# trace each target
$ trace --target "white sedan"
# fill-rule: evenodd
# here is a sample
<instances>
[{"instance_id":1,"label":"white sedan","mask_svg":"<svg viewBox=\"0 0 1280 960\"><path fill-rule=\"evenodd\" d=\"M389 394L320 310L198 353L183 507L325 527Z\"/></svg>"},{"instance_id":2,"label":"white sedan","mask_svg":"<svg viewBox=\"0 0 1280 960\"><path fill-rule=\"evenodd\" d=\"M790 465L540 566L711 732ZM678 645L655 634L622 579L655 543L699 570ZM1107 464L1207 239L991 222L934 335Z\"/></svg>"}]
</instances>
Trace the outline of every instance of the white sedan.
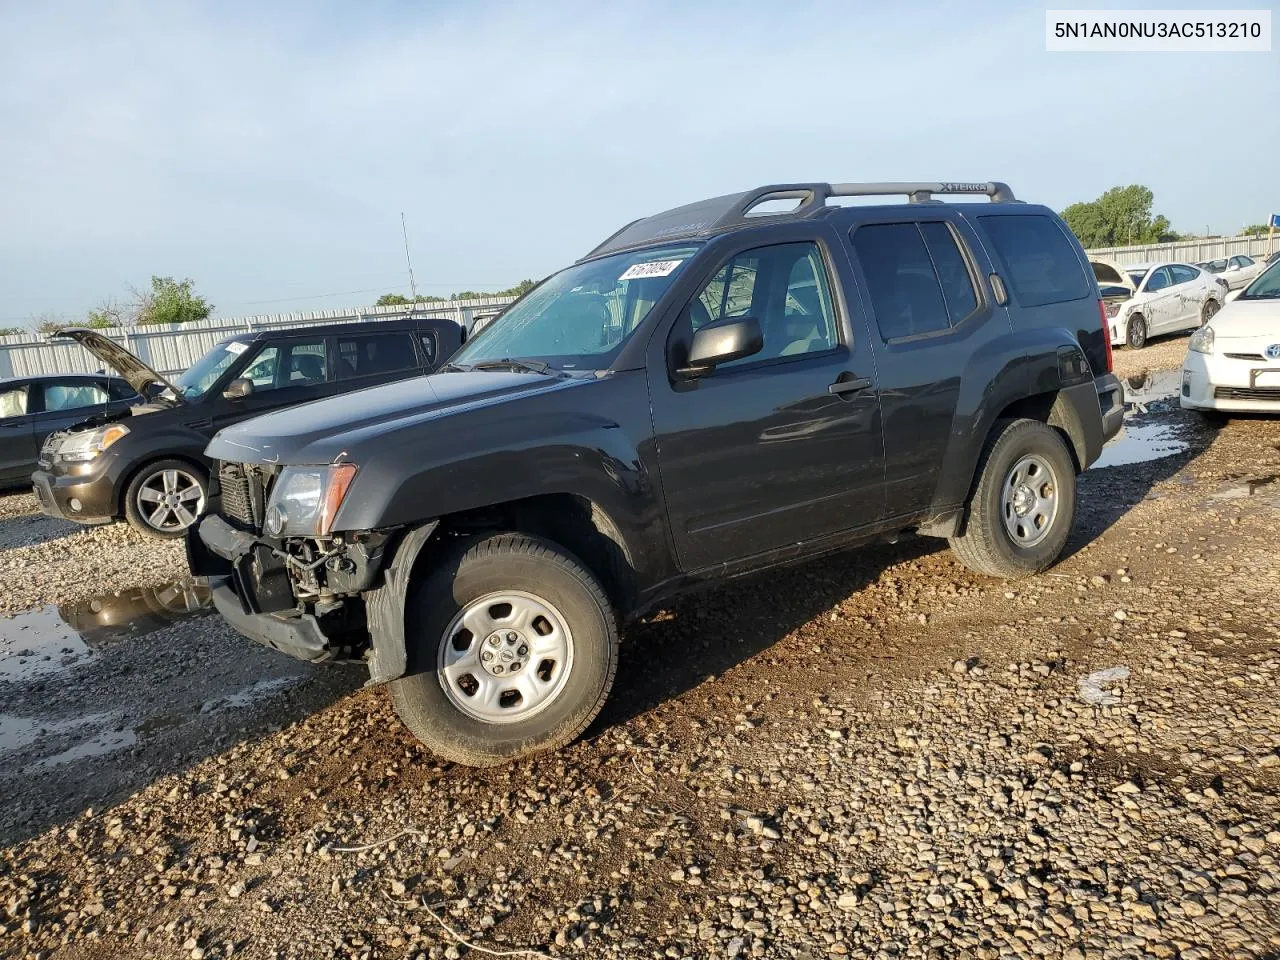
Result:
<instances>
[{"instance_id":1,"label":"white sedan","mask_svg":"<svg viewBox=\"0 0 1280 960\"><path fill-rule=\"evenodd\" d=\"M1209 321L1223 305L1227 290L1226 283L1199 268L1183 263L1138 264L1121 266L1106 260L1090 259L1105 305L1112 344L1141 348L1150 336L1167 334L1195 328Z\"/></svg>"},{"instance_id":2,"label":"white sedan","mask_svg":"<svg viewBox=\"0 0 1280 960\"><path fill-rule=\"evenodd\" d=\"M1183 367L1180 402L1182 408L1239 412L1280 412L1280 262L1276 262L1206 325L1192 335Z\"/></svg>"},{"instance_id":3,"label":"white sedan","mask_svg":"<svg viewBox=\"0 0 1280 960\"><path fill-rule=\"evenodd\" d=\"M1241 289L1253 281L1266 267L1265 263L1245 255L1236 255L1228 258L1223 258L1196 265L1206 271L1225 280L1230 290Z\"/></svg>"}]
</instances>

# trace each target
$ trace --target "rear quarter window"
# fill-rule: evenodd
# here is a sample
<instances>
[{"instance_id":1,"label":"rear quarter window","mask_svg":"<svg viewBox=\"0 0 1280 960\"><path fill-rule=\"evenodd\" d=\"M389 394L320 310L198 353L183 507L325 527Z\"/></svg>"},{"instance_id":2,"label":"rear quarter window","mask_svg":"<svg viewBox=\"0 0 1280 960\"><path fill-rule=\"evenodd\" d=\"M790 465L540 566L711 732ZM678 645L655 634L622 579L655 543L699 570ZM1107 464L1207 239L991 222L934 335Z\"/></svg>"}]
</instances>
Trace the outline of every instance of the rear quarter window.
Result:
<instances>
[{"instance_id":1,"label":"rear quarter window","mask_svg":"<svg viewBox=\"0 0 1280 960\"><path fill-rule=\"evenodd\" d=\"M990 239L1007 278L1012 295L1020 307L1032 307L1082 299L1092 295L1093 285L1085 274L1074 247L1055 220L1040 214L981 216L977 218Z\"/></svg>"}]
</instances>

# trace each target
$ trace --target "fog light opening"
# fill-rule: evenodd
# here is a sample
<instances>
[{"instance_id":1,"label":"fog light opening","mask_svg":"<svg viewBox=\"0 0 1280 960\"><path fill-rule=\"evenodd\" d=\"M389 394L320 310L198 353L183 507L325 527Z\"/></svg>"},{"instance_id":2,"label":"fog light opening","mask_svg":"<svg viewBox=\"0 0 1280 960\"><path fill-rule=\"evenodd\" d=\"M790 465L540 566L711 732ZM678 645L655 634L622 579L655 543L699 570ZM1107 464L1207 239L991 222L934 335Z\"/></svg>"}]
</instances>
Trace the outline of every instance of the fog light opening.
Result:
<instances>
[{"instance_id":1,"label":"fog light opening","mask_svg":"<svg viewBox=\"0 0 1280 960\"><path fill-rule=\"evenodd\" d=\"M77 498L72 497L69 501L68 504L71 510L78 513L82 510L82 502Z\"/></svg>"}]
</instances>

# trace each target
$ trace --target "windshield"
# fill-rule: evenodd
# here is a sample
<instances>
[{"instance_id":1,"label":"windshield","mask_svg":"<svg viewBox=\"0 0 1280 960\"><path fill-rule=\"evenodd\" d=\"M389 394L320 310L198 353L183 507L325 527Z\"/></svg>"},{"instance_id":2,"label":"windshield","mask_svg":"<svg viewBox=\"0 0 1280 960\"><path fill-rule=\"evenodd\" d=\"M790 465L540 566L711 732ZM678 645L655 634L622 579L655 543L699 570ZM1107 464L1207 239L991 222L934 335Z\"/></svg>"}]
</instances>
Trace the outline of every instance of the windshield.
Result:
<instances>
[{"instance_id":1,"label":"windshield","mask_svg":"<svg viewBox=\"0 0 1280 960\"><path fill-rule=\"evenodd\" d=\"M1256 279L1238 296L1237 300L1272 299L1280 298L1280 260L1265 271Z\"/></svg>"},{"instance_id":2,"label":"windshield","mask_svg":"<svg viewBox=\"0 0 1280 960\"><path fill-rule=\"evenodd\" d=\"M188 399L195 399L203 396L218 379L237 359L247 348L246 344L233 340L218 344L214 347L174 381L184 397Z\"/></svg>"},{"instance_id":3,"label":"windshield","mask_svg":"<svg viewBox=\"0 0 1280 960\"><path fill-rule=\"evenodd\" d=\"M696 252L697 246L684 245L618 254L569 267L546 280L487 326L454 356L452 364L463 367L506 359L538 360L552 367L569 371L607 369L632 334Z\"/></svg>"}]
</instances>

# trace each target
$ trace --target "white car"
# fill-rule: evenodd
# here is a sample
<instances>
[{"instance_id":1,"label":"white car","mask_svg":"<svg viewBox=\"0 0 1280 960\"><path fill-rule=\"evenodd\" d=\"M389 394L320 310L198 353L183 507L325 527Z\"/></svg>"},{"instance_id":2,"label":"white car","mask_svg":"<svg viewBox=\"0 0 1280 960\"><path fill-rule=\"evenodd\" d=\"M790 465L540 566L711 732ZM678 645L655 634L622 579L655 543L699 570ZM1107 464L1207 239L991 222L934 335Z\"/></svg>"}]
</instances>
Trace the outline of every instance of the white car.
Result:
<instances>
[{"instance_id":1,"label":"white car","mask_svg":"<svg viewBox=\"0 0 1280 960\"><path fill-rule=\"evenodd\" d=\"M1192 335L1182 372L1180 404L1183 408L1240 412L1280 412L1280 262L1276 262L1206 325Z\"/></svg>"},{"instance_id":2,"label":"white car","mask_svg":"<svg viewBox=\"0 0 1280 960\"><path fill-rule=\"evenodd\" d=\"M1105 306L1112 344L1141 348L1150 336L1161 335L1195 328L1209 321L1223 305L1227 290L1225 284L1205 271L1186 263L1152 263L1121 266L1107 260L1090 258Z\"/></svg>"},{"instance_id":3,"label":"white car","mask_svg":"<svg viewBox=\"0 0 1280 960\"><path fill-rule=\"evenodd\" d=\"M1241 289L1249 284L1266 269L1266 264L1246 255L1236 255L1228 258L1222 258L1197 265L1206 271L1225 280L1230 290Z\"/></svg>"}]
</instances>

